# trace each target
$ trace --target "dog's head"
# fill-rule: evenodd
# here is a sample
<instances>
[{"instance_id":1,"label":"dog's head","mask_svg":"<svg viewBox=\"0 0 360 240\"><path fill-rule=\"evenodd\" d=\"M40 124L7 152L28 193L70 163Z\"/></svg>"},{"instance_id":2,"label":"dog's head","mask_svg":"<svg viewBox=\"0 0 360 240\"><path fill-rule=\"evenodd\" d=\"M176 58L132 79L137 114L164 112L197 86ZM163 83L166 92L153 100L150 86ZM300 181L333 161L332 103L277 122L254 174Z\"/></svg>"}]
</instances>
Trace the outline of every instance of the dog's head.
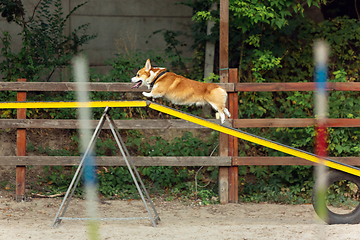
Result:
<instances>
[{"instance_id":1,"label":"dog's head","mask_svg":"<svg viewBox=\"0 0 360 240\"><path fill-rule=\"evenodd\" d=\"M144 84L144 85L149 87L150 88L151 83L155 80L156 76L158 76L161 72L166 71L166 68L152 67L149 58L146 62L145 67L141 69L137 72L136 76L131 79L132 84L133 83L137 83L131 88L137 88Z\"/></svg>"}]
</instances>

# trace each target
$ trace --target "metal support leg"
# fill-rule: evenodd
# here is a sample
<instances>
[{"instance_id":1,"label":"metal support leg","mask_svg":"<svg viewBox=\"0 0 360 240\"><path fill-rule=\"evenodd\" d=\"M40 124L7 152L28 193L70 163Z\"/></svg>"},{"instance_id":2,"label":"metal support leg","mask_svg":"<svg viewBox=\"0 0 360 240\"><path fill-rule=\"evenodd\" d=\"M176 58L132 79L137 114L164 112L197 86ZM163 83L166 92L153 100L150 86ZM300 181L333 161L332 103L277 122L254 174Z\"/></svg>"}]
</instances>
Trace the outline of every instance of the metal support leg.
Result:
<instances>
[{"instance_id":1,"label":"metal support leg","mask_svg":"<svg viewBox=\"0 0 360 240\"><path fill-rule=\"evenodd\" d=\"M73 178L65 195L61 205L56 215L52 225L50 226L53 227L57 224L61 224L61 218L59 217L63 217L69 204L77 186L82 174L84 170L83 166L84 162L84 161L87 156L91 151L92 150L95 143L105 122L105 117L106 113L108 110L108 108L106 108L97 126L86 150L81 160L77 170L75 173ZM70 193L71 190L71 195Z\"/></svg>"},{"instance_id":2,"label":"metal support leg","mask_svg":"<svg viewBox=\"0 0 360 240\"><path fill-rule=\"evenodd\" d=\"M130 173L134 181L142 200L149 214L149 216L154 226L155 228L156 226L156 221L160 220L160 219L151 199L147 191L135 166L125 145L118 131L115 127L115 124L113 120L107 113L106 117L112 132L114 136L120 150L124 158ZM144 192L154 212L155 216L155 218L154 219L152 215L143 195L143 191ZM140 187L138 181L140 182L142 189ZM134 171L137 177L137 179L134 174L134 173Z\"/></svg>"},{"instance_id":3,"label":"metal support leg","mask_svg":"<svg viewBox=\"0 0 360 240\"><path fill-rule=\"evenodd\" d=\"M110 108L107 106L96 128L84 155L66 193L62 203L56 215L51 228L61 223L61 219L72 220L87 220L90 218L72 218L64 217L67 208L69 204L84 170L83 166L85 158L86 158L93 148L96 141L105 122L105 118L108 122L111 130L122 154L140 195L145 206L149 214L149 218L101 218L96 220L121 220L144 219L150 219L154 227L156 227L156 223L161 220L160 219L152 201L141 179L139 174L121 137L117 129L113 120L109 114ZM143 195L143 191L144 192L155 214L155 219L152 215ZM140 187L138 182L140 182L142 189ZM135 174L137 177L136 179Z\"/></svg>"}]
</instances>

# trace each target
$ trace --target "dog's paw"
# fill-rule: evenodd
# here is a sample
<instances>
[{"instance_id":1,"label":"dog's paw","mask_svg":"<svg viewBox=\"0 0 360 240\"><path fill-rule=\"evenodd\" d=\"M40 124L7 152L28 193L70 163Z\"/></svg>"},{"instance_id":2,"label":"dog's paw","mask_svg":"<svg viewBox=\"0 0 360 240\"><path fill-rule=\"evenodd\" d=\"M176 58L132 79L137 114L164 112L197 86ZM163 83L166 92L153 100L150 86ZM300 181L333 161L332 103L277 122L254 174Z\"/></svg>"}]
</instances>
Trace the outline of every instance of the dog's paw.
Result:
<instances>
[{"instance_id":1,"label":"dog's paw","mask_svg":"<svg viewBox=\"0 0 360 240\"><path fill-rule=\"evenodd\" d=\"M151 97L151 93L143 92L142 93L143 95L147 97Z\"/></svg>"}]
</instances>

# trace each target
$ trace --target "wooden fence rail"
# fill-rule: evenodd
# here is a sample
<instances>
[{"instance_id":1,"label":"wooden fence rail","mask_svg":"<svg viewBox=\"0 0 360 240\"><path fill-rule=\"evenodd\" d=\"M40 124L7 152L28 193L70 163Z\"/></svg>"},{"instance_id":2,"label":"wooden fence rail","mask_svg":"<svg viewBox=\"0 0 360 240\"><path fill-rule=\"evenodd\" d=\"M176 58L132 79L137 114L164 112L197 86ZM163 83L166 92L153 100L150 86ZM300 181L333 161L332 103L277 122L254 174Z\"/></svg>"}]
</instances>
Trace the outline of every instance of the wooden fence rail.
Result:
<instances>
[{"instance_id":1,"label":"wooden fence rail","mask_svg":"<svg viewBox=\"0 0 360 240\"><path fill-rule=\"evenodd\" d=\"M286 166L293 165L316 165L315 163L295 157L233 157L229 156L201 157L181 157L177 156L167 157L137 157L133 156L132 159L134 162L135 166L224 166L228 167L233 166L258 165L282 165ZM47 165L52 166L75 166L79 165L81 159L77 156L0 156L0 165L5 166L27 165L30 166L43 166ZM99 166L127 166L122 156L112 156L110 157L102 156L100 157L96 157L96 161ZM356 166L360 166L360 157L331 157L331 159L346 164Z\"/></svg>"},{"instance_id":2,"label":"wooden fence rail","mask_svg":"<svg viewBox=\"0 0 360 240\"><path fill-rule=\"evenodd\" d=\"M205 129L205 127L183 120L173 120L161 119L157 120L151 119L146 120L115 120L118 129L157 129L161 130L172 129ZM315 125L316 120L313 118L293 118L271 119L265 118L267 119L243 119L225 120L229 125L232 121L234 128L252 128L275 127L307 127ZM76 120L54 119L0 119L0 128L6 129L7 128L33 128L46 129L50 128L59 129L79 129L79 122ZM360 119L349 119L337 118L335 119L327 119L327 127L360 127ZM99 121L96 120L90 120L91 128L94 129ZM221 120L210 120L208 121L219 123ZM107 122L103 129L109 129Z\"/></svg>"},{"instance_id":3,"label":"wooden fence rail","mask_svg":"<svg viewBox=\"0 0 360 240\"><path fill-rule=\"evenodd\" d=\"M137 166L231 166L232 162L232 157L180 157L176 156L168 157L137 157L133 156L132 159L136 167ZM24 165L45 166L43 165L56 166L78 166L80 162L80 157L76 156L2 156L0 159L0 165L10 165L8 166ZM96 157L96 161L97 165L102 166L126 166L125 159L121 156L114 156L110 157Z\"/></svg>"},{"instance_id":4,"label":"wooden fence rail","mask_svg":"<svg viewBox=\"0 0 360 240\"><path fill-rule=\"evenodd\" d=\"M220 83L218 84L228 91L226 92L267 92L290 91L315 91L315 83L311 82L298 82L296 83ZM76 82L0 82L0 91L72 91L76 91L77 87ZM131 89L132 83L89 83L89 91L99 91L122 92L141 92L149 90L145 87L135 88ZM360 91L360 82L329 82L327 86L327 91Z\"/></svg>"}]
</instances>

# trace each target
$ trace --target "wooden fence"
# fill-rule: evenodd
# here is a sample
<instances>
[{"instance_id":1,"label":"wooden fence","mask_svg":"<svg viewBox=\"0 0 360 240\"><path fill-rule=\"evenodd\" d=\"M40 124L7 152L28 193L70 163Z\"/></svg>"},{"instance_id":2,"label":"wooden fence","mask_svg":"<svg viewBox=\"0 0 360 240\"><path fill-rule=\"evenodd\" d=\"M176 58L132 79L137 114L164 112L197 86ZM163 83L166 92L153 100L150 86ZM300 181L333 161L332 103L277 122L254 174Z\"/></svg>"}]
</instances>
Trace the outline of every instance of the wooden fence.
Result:
<instances>
[{"instance_id":1,"label":"wooden fence","mask_svg":"<svg viewBox=\"0 0 360 240\"><path fill-rule=\"evenodd\" d=\"M237 167L233 172L232 167L243 165L313 165L313 163L296 157L237 157L237 139L220 134L220 156L216 157L133 157L136 166L221 166L229 172L229 179L237 174ZM79 128L77 120L53 119L26 119L20 114L17 119L0 119L0 128L13 128L18 129L18 137L17 156L0 156L0 165L16 165L20 175L24 176L25 165L78 165L80 157L30 156L25 156L24 136L26 129L32 128L75 129ZM229 83L218 84L226 89L229 94L229 110L237 117L237 92L264 92L287 91L315 91L315 83L236 83L237 72L229 69ZM24 93L30 91L76 91L76 83L70 82L20 82L0 82L0 91L18 91L18 100L24 99ZM290 119L228 119L226 123L236 128L271 127L307 127L315 124L315 119L311 118ZM204 127L182 120L152 120L114 120L119 129L199 129ZM148 90L144 87L131 89L132 83L90 83L90 91L133 92L142 92ZM360 119L328 119L327 123L328 127L360 127ZM360 91L360 83L328 83L328 91ZM101 166L125 166L125 161L120 157L97 157L97 163ZM332 157L334 160L351 165L360 166L360 157ZM23 177L17 177L17 194L20 198L24 195L25 185ZM237 177L229 182L229 195L237 195ZM98 121L93 119L91 126L95 127ZM105 124L104 129L110 128ZM230 199L237 199L236 196Z\"/></svg>"}]
</instances>

